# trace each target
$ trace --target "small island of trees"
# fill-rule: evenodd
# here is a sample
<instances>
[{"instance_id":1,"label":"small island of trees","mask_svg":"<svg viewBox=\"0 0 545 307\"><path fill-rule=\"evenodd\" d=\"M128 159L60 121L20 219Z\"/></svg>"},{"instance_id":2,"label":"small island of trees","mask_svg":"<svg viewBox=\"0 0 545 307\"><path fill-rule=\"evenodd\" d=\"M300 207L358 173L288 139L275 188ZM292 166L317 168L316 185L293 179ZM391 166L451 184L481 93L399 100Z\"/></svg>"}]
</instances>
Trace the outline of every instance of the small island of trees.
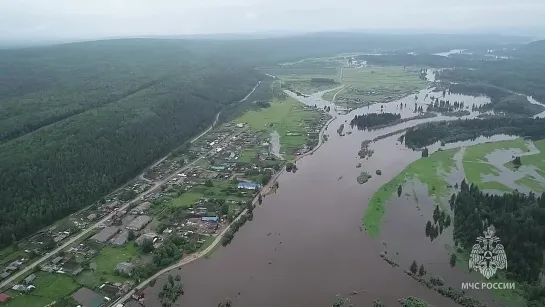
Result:
<instances>
[{"instance_id":1,"label":"small island of trees","mask_svg":"<svg viewBox=\"0 0 545 307\"><path fill-rule=\"evenodd\" d=\"M358 129L363 130L374 127L391 124L401 119L401 114L385 113L371 113L369 114L357 115L352 119L350 123L351 127L357 126Z\"/></svg>"}]
</instances>

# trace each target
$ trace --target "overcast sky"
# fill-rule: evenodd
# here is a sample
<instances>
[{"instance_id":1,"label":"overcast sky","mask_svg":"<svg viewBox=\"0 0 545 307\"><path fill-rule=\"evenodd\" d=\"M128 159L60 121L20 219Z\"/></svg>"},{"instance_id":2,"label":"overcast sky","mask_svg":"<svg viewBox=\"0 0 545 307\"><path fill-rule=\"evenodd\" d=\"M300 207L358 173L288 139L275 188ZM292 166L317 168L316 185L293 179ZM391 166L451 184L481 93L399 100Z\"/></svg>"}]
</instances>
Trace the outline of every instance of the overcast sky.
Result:
<instances>
[{"instance_id":1,"label":"overcast sky","mask_svg":"<svg viewBox=\"0 0 545 307\"><path fill-rule=\"evenodd\" d=\"M545 25L545 0L0 0L0 39L79 38L93 38L127 36L231 33L274 31L288 31L305 32L329 30L362 29L428 29L432 32L505 27L532 27Z\"/></svg>"}]
</instances>

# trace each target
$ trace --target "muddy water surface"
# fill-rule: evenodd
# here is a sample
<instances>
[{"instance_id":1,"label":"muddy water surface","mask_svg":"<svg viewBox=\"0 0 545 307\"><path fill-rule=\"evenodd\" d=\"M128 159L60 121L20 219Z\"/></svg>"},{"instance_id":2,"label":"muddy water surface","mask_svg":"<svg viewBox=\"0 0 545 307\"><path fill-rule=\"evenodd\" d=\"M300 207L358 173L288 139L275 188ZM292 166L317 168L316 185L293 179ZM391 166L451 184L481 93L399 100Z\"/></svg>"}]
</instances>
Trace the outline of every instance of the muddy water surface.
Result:
<instances>
[{"instance_id":1,"label":"muddy water surface","mask_svg":"<svg viewBox=\"0 0 545 307\"><path fill-rule=\"evenodd\" d=\"M345 130L354 133L341 137L335 131L341 124L349 122L355 114L380 111L380 105L366 107L345 115L336 114L334 105L313 95L307 98L297 97L302 103L319 107L330 106L336 119L327 130L330 139L316 152L297 162L298 173L285 173L278 179L280 187L276 194L269 195L254 211L254 219L241 228L229 246L220 248L208 259L202 258L171 274L181 274L185 287L185 294L177 302L184 307L217 306L218 302L229 296L236 307L307 307L330 306L336 294L347 295L354 290L359 293L351 298L355 306L370 306L377 297L395 307L399 298L412 295L420 297L434 305L443 307L458 306L454 302L422 286L403 273L400 268L393 268L379 257L384 248L380 239L370 238L362 229L362 215L369 199L377 189L403 170L408 164L418 159L421 154L408 149L397 142L398 134L371 144L375 153L368 160L360 160L357 156L361 142L424 122L451 119L443 116L410 121L394 126L372 131ZM392 241L392 247L402 256L406 253L401 263L404 268L411 257L429 264L429 271L435 271L433 261L441 266L449 260L446 250L440 241L425 242L424 227L433 207L430 203L422 203L420 211L414 212L415 205L402 202L387 208L389 213L383 232L384 237ZM408 110L398 110L401 100L383 105L383 111L401 113L404 118L414 116L409 107L414 107L415 100L413 96L405 98ZM166 279L164 274L154 286L146 289L145 306L160 306L157 295ZM356 177L364 169L374 176L362 186L356 182ZM416 102L423 104L431 102L424 97L430 90L418 92ZM430 249L429 253L410 254L415 247L423 251ZM466 106L478 100L466 96ZM374 175L377 169L382 170L382 175ZM362 168L355 167L361 161ZM429 202L422 196L422 202Z\"/></svg>"}]
</instances>

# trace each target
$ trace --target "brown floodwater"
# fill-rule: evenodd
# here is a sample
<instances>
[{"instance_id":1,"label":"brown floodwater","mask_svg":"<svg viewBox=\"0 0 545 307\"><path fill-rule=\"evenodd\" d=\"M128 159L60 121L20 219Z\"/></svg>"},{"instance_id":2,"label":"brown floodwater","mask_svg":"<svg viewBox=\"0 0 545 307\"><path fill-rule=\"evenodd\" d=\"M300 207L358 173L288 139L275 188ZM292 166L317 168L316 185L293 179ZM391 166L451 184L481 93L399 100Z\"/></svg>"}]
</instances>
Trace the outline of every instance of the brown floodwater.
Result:
<instances>
[{"instance_id":1,"label":"brown floodwater","mask_svg":"<svg viewBox=\"0 0 545 307\"><path fill-rule=\"evenodd\" d=\"M454 302L419 284L402 271L414 260L425 265L429 273L443 277L448 285L459 288L461 282L477 279L459 270L448 267L448 252L445 245L451 235L447 232L432 243L424 235L425 222L430 218L433 208L432 201L420 195L419 211L412 199L404 196L395 199L388 207L380 238L370 238L362 228L362 216L369 200L376 190L422 155L397 143L398 134L371 144L374 153L369 159L360 160L357 154L363 141L424 122L441 120L445 117L416 120L374 131L360 131L346 127L352 134L341 137L336 133L337 127L354 117L355 112L365 112L377 106L339 116L327 129L329 140L316 152L297 162L297 173L285 173L279 177L279 191L264 198L263 204L254 210L254 218L239 230L230 244L215 251L209 260L203 258L170 273L182 275L185 293L177 302L181 306L212 307L229 296L236 307L308 307L331 306L337 294L348 296L355 290L359 294L350 296L354 306L371 306L374 299L380 299L390 306L396 306L398 299L408 296L417 296L436 306L444 307L459 306ZM155 286L146 288L145 306L160 306L157 295L166 279L166 274L157 280ZM384 250L394 253L402 268L394 268L379 257ZM372 174L372 178L362 186L355 179L364 170ZM322 107L326 104L314 95L301 102ZM386 104L384 108L395 110L398 101ZM471 105L471 97L466 96L466 105ZM423 187L416 187L420 194L425 193ZM377 169L382 170L382 175L374 175ZM418 94L424 104L424 92ZM412 117L408 111L403 117ZM360 161L363 167L355 168Z\"/></svg>"}]
</instances>

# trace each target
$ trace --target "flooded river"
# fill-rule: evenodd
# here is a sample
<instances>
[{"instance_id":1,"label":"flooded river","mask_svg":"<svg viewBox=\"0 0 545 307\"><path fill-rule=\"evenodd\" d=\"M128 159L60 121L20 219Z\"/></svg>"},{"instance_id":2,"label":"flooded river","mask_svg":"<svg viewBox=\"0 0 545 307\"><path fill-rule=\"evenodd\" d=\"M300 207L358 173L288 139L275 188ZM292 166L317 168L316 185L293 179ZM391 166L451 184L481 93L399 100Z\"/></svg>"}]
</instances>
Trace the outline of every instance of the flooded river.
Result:
<instances>
[{"instance_id":1,"label":"flooded river","mask_svg":"<svg viewBox=\"0 0 545 307\"><path fill-rule=\"evenodd\" d=\"M298 172L281 174L278 181L280 187L277 193L266 196L262 205L254 208L254 218L240 229L230 245L218 248L208 260L203 258L170 273L182 275L185 293L178 301L180 306L213 307L229 296L235 307L330 307L337 293L346 296L357 290L357 294L350 297L354 306L371 306L373 300L379 298L390 306L397 306L399 298L410 296L417 296L436 306L446 307L459 305L435 292L424 287L402 272L415 260L424 264L429 274L442 276L448 285L459 289L462 282L476 280L460 269L450 269L447 248L450 243L452 226L433 242L424 236L424 227L434 207L432 200L427 197L426 189L416 184L414 188L418 196L420 210L417 210L413 197L398 197L388 206L386 220L379 238L371 238L362 229L362 216L369 200L376 190L421 156L420 152L412 151L397 142L398 134L371 144L374 154L367 160L362 160L357 156L361 142L424 122L452 119L443 116L408 121L398 125L372 131L359 131L346 124L357 114L382 111L402 114L403 119L415 116L414 105L423 106L431 102L430 96L465 102L465 106L478 105L488 102L488 98L457 95L442 97L442 93L433 93L430 88L397 101L361 108L344 115L337 112L334 105L319 98L320 92L307 98L288 93L305 104L318 107L331 106L331 112L336 118L325 132L330 138L319 150L297 162ZM146 289L145 306L160 306L157 296L167 278L164 274L154 286ZM394 268L380 258L380 253L386 250L402 267ZM362 170L374 174L370 181L360 186L355 179ZM345 122L345 132L352 131L351 135L339 136L335 131ZM491 302L490 294L482 291L475 296ZM377 169L382 170L382 176L375 175ZM473 112L467 117L473 117L478 114ZM488 306L501 306L492 302ZM355 168L360 161L363 167Z\"/></svg>"}]
</instances>

